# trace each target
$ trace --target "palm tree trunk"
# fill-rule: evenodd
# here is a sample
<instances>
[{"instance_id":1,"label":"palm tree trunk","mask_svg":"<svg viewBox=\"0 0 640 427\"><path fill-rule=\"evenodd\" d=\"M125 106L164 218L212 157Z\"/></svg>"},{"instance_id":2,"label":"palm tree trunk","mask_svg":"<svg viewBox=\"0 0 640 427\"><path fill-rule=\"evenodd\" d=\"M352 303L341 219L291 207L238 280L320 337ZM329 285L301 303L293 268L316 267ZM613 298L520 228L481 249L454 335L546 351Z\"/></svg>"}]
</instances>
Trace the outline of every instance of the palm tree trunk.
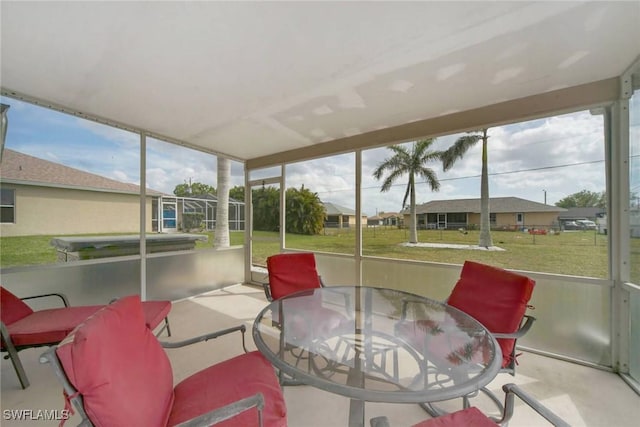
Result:
<instances>
[{"instance_id":1,"label":"palm tree trunk","mask_svg":"<svg viewBox=\"0 0 640 427\"><path fill-rule=\"evenodd\" d=\"M493 246L490 230L490 218L489 195L488 174L487 135L487 129L483 129L482 146L482 162L481 185L481 212L480 227L479 246L487 248Z\"/></svg>"},{"instance_id":2,"label":"palm tree trunk","mask_svg":"<svg viewBox=\"0 0 640 427\"><path fill-rule=\"evenodd\" d=\"M219 156L217 158L217 195L216 218L216 222L214 242L214 247L219 248L230 247L229 226L229 209L230 165L230 161L226 158Z\"/></svg>"},{"instance_id":3,"label":"palm tree trunk","mask_svg":"<svg viewBox=\"0 0 640 427\"><path fill-rule=\"evenodd\" d=\"M414 176L411 174L409 178L410 180L410 232L409 243L418 243L417 228L416 202Z\"/></svg>"}]
</instances>

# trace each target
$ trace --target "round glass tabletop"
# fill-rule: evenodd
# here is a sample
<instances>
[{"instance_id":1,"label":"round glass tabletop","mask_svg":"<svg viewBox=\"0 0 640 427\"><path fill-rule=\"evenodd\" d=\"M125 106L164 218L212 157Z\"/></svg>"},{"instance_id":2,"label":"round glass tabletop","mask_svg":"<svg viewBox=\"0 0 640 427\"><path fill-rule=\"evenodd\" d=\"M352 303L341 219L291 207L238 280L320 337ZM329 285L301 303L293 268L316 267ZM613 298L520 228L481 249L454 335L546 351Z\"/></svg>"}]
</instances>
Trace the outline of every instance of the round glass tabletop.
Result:
<instances>
[{"instance_id":1,"label":"round glass tabletop","mask_svg":"<svg viewBox=\"0 0 640 427\"><path fill-rule=\"evenodd\" d=\"M253 338L258 349L283 373L297 381L328 391L364 401L416 403L440 401L466 395L479 389L491 381L498 373L502 357L495 338L477 321L463 312L438 301L396 290L365 287L326 287L300 292L272 302L259 313L253 325Z\"/></svg>"}]
</instances>

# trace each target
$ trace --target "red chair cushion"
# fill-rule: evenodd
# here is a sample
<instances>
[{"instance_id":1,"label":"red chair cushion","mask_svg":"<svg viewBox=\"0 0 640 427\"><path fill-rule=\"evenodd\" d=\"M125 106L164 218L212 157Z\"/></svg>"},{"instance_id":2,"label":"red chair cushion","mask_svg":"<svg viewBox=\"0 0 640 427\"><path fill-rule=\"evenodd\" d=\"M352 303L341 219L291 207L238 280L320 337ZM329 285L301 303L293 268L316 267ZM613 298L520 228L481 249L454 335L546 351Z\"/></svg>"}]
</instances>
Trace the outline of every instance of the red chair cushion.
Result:
<instances>
[{"instance_id":1,"label":"red chair cushion","mask_svg":"<svg viewBox=\"0 0 640 427\"><path fill-rule=\"evenodd\" d=\"M142 306L145 318L145 322L150 329L153 330L167 317L172 307L171 301L161 300L159 301L146 301L142 302Z\"/></svg>"},{"instance_id":2,"label":"red chair cushion","mask_svg":"<svg viewBox=\"0 0 640 427\"><path fill-rule=\"evenodd\" d=\"M69 307L41 310L34 312L28 316L21 319L8 326L7 329L15 346L30 346L44 344L55 344L61 341L78 325L105 306L100 305L98 306L89 306Z\"/></svg>"},{"instance_id":3,"label":"red chair cushion","mask_svg":"<svg viewBox=\"0 0 640 427\"><path fill-rule=\"evenodd\" d=\"M287 425L285 404L282 392L272 365L258 352L253 352L240 355L210 367L191 376L179 383L175 389L175 400L168 424L172 426L240 399L252 396L258 392L263 394L265 401L265 407L263 411L263 418L264 426L271 427L283 427ZM258 416L257 409L253 408L215 426L225 427L236 426L240 427L257 425Z\"/></svg>"},{"instance_id":4,"label":"red chair cushion","mask_svg":"<svg viewBox=\"0 0 640 427\"><path fill-rule=\"evenodd\" d=\"M105 306L102 305L89 306L66 307L33 311L28 315L8 325L7 328L14 346L32 346L46 344L56 344L63 340L73 329L90 316ZM142 303L146 324L152 331L167 316L171 308L171 301L147 301Z\"/></svg>"},{"instance_id":5,"label":"red chair cushion","mask_svg":"<svg viewBox=\"0 0 640 427\"><path fill-rule=\"evenodd\" d=\"M271 295L274 299L279 299L292 293L303 290L318 288L321 286L316 266L314 253L291 253L289 254L279 254L271 256L267 258L267 266L269 277L269 283Z\"/></svg>"},{"instance_id":6,"label":"red chair cushion","mask_svg":"<svg viewBox=\"0 0 640 427\"><path fill-rule=\"evenodd\" d=\"M503 269L470 261L466 261L462 269L461 275L448 300L448 304L461 310L470 315L480 322L490 331L496 333L511 333L517 331L523 318L533 291L535 281L525 276L507 271ZM498 339L503 355L503 368L511 363L511 354L515 344L515 339Z\"/></svg>"},{"instance_id":7,"label":"red chair cushion","mask_svg":"<svg viewBox=\"0 0 640 427\"><path fill-rule=\"evenodd\" d=\"M56 352L70 381L83 396L85 411L95 426L158 426L166 424L173 401L173 381L170 363L164 351L150 329L146 326L142 306L138 295L120 299L104 307L77 327L58 347Z\"/></svg>"},{"instance_id":8,"label":"red chair cushion","mask_svg":"<svg viewBox=\"0 0 640 427\"><path fill-rule=\"evenodd\" d=\"M412 426L413 427L495 427L498 425L486 416L479 410L475 407L471 407L466 409L442 416L426 420Z\"/></svg>"},{"instance_id":9,"label":"red chair cushion","mask_svg":"<svg viewBox=\"0 0 640 427\"><path fill-rule=\"evenodd\" d=\"M7 326L33 313L33 311L26 303L4 288L0 286L0 317L2 322Z\"/></svg>"}]
</instances>

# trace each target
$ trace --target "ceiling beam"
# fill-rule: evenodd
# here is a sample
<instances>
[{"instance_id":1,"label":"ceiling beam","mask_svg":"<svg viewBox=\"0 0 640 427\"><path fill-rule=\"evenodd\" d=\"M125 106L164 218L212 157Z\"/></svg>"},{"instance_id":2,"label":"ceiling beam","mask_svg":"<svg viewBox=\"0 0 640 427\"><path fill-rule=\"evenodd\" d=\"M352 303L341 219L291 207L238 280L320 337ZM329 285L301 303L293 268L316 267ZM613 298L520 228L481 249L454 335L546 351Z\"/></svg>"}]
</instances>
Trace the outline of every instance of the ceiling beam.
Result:
<instances>
[{"instance_id":1,"label":"ceiling beam","mask_svg":"<svg viewBox=\"0 0 640 427\"><path fill-rule=\"evenodd\" d=\"M462 112L431 118L339 139L323 143L247 160L244 166L249 170L277 165L279 164L316 158L364 149L405 142L428 137L434 137L533 119L555 114L559 114L606 105L618 99L620 92L620 78L612 78L499 103Z\"/></svg>"}]
</instances>

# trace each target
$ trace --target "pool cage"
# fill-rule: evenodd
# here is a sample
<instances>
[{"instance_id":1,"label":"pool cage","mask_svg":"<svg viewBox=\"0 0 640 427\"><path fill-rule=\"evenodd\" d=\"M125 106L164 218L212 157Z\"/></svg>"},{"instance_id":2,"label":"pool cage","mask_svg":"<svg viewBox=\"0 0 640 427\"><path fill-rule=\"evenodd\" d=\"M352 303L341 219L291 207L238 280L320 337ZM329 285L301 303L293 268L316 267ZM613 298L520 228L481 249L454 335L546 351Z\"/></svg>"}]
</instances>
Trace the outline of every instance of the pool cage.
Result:
<instances>
[{"instance_id":1,"label":"pool cage","mask_svg":"<svg viewBox=\"0 0 640 427\"><path fill-rule=\"evenodd\" d=\"M157 212L159 228L159 232L196 231L211 231L215 230L216 222L216 210L218 201L215 195L208 194L189 197L160 197ZM229 198L229 231L243 231L245 222L244 213L244 203L231 198Z\"/></svg>"}]
</instances>

